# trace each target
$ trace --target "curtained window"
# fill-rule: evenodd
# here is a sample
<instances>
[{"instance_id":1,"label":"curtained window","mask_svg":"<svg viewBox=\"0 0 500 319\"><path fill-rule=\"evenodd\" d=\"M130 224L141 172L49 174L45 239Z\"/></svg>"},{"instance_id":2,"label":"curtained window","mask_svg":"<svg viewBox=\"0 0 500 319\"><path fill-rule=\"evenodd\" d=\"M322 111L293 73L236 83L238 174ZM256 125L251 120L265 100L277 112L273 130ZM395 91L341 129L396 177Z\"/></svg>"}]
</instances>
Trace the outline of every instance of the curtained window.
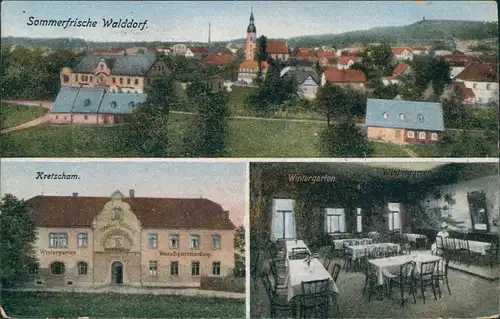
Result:
<instances>
[{"instance_id":1,"label":"curtained window","mask_svg":"<svg viewBox=\"0 0 500 319\"><path fill-rule=\"evenodd\" d=\"M345 219L345 212L343 208L327 208L326 211L326 216L325 225L326 233L341 233L346 232Z\"/></svg>"},{"instance_id":2,"label":"curtained window","mask_svg":"<svg viewBox=\"0 0 500 319\"><path fill-rule=\"evenodd\" d=\"M390 231L399 230L401 229L401 227L400 208L399 203L389 203L388 223L388 227Z\"/></svg>"},{"instance_id":3,"label":"curtained window","mask_svg":"<svg viewBox=\"0 0 500 319\"><path fill-rule=\"evenodd\" d=\"M273 240L282 239L292 239L296 237L295 223L294 204L294 200L288 199L273 199L273 207L272 230Z\"/></svg>"}]
</instances>

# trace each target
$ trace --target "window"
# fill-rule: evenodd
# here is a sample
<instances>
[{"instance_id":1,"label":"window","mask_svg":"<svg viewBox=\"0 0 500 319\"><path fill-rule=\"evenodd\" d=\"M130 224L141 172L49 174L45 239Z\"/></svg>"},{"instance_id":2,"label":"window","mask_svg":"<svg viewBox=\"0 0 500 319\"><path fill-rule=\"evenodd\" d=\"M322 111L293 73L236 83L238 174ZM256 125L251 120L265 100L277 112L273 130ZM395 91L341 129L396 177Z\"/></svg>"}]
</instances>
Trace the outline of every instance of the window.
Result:
<instances>
[{"instance_id":1,"label":"window","mask_svg":"<svg viewBox=\"0 0 500 319\"><path fill-rule=\"evenodd\" d=\"M170 248L173 249L178 249L179 247L179 237L176 233L175 235L170 235Z\"/></svg>"},{"instance_id":2,"label":"window","mask_svg":"<svg viewBox=\"0 0 500 319\"><path fill-rule=\"evenodd\" d=\"M130 108L134 108L135 104L132 100L130 103L129 101L129 106Z\"/></svg>"},{"instance_id":3,"label":"window","mask_svg":"<svg viewBox=\"0 0 500 319\"><path fill-rule=\"evenodd\" d=\"M57 114L55 118L56 120L60 118L59 117Z\"/></svg>"},{"instance_id":4,"label":"window","mask_svg":"<svg viewBox=\"0 0 500 319\"><path fill-rule=\"evenodd\" d=\"M487 84L486 87L487 90L490 90L491 88L491 84Z\"/></svg>"},{"instance_id":5,"label":"window","mask_svg":"<svg viewBox=\"0 0 500 319\"><path fill-rule=\"evenodd\" d=\"M212 248L215 249L219 249L220 247L220 236L218 235L213 235L212 238Z\"/></svg>"},{"instance_id":6,"label":"window","mask_svg":"<svg viewBox=\"0 0 500 319\"><path fill-rule=\"evenodd\" d=\"M199 276L200 274L200 263L198 262L192 262L191 267L192 267L191 271L192 269L192 276Z\"/></svg>"},{"instance_id":7,"label":"window","mask_svg":"<svg viewBox=\"0 0 500 319\"><path fill-rule=\"evenodd\" d=\"M68 246L68 237L67 233L49 233L49 247L52 248L67 248Z\"/></svg>"},{"instance_id":8,"label":"window","mask_svg":"<svg viewBox=\"0 0 500 319\"><path fill-rule=\"evenodd\" d=\"M77 234L77 247L80 248L86 248L88 244L88 235L86 232L82 232Z\"/></svg>"},{"instance_id":9,"label":"window","mask_svg":"<svg viewBox=\"0 0 500 319\"><path fill-rule=\"evenodd\" d=\"M477 87L477 83L473 83L473 88L476 89Z\"/></svg>"},{"instance_id":10,"label":"window","mask_svg":"<svg viewBox=\"0 0 500 319\"><path fill-rule=\"evenodd\" d=\"M84 117L85 120L88 120L88 116L86 114Z\"/></svg>"},{"instance_id":11,"label":"window","mask_svg":"<svg viewBox=\"0 0 500 319\"><path fill-rule=\"evenodd\" d=\"M220 275L221 271L221 263L219 262L213 262L212 267L212 274L218 276Z\"/></svg>"},{"instance_id":12,"label":"window","mask_svg":"<svg viewBox=\"0 0 500 319\"><path fill-rule=\"evenodd\" d=\"M432 133L431 136L431 140L436 141L438 140L438 134L436 133Z\"/></svg>"},{"instance_id":13,"label":"window","mask_svg":"<svg viewBox=\"0 0 500 319\"><path fill-rule=\"evenodd\" d=\"M404 120L405 117L403 113L400 113L399 116L400 120Z\"/></svg>"},{"instance_id":14,"label":"window","mask_svg":"<svg viewBox=\"0 0 500 319\"><path fill-rule=\"evenodd\" d=\"M90 82L94 81L93 80L93 77L92 76L88 77L90 78Z\"/></svg>"},{"instance_id":15,"label":"window","mask_svg":"<svg viewBox=\"0 0 500 319\"><path fill-rule=\"evenodd\" d=\"M116 108L117 106L117 102L115 101L114 101L110 102L111 109L112 108Z\"/></svg>"},{"instance_id":16,"label":"window","mask_svg":"<svg viewBox=\"0 0 500 319\"><path fill-rule=\"evenodd\" d=\"M134 80L135 85L138 85L139 84L139 80L137 79Z\"/></svg>"},{"instance_id":17,"label":"window","mask_svg":"<svg viewBox=\"0 0 500 319\"><path fill-rule=\"evenodd\" d=\"M85 99L84 102L84 106L86 107L90 105L91 103L90 99Z\"/></svg>"},{"instance_id":18,"label":"window","mask_svg":"<svg viewBox=\"0 0 500 319\"><path fill-rule=\"evenodd\" d=\"M386 119L388 119L388 113L384 112L383 114L383 118Z\"/></svg>"},{"instance_id":19,"label":"window","mask_svg":"<svg viewBox=\"0 0 500 319\"><path fill-rule=\"evenodd\" d=\"M64 116L64 120L67 120L67 116Z\"/></svg>"},{"instance_id":20,"label":"window","mask_svg":"<svg viewBox=\"0 0 500 319\"><path fill-rule=\"evenodd\" d=\"M356 231L357 233L361 233L362 231L362 219L361 208L357 208L356 223Z\"/></svg>"},{"instance_id":21,"label":"window","mask_svg":"<svg viewBox=\"0 0 500 319\"><path fill-rule=\"evenodd\" d=\"M86 76L82 75L82 81L87 81L88 80L88 76Z\"/></svg>"},{"instance_id":22,"label":"window","mask_svg":"<svg viewBox=\"0 0 500 319\"><path fill-rule=\"evenodd\" d=\"M293 209L294 201L290 199L273 199L273 212L274 212L272 221L273 225L273 234L275 240L280 239L295 238L295 225L294 214Z\"/></svg>"},{"instance_id":23,"label":"window","mask_svg":"<svg viewBox=\"0 0 500 319\"><path fill-rule=\"evenodd\" d=\"M198 249L199 247L199 236L197 235L190 235L190 239L189 248L194 249Z\"/></svg>"},{"instance_id":24,"label":"window","mask_svg":"<svg viewBox=\"0 0 500 319\"><path fill-rule=\"evenodd\" d=\"M389 203L388 224L389 231L400 230L401 228L400 211L399 204L400 203Z\"/></svg>"},{"instance_id":25,"label":"window","mask_svg":"<svg viewBox=\"0 0 500 319\"><path fill-rule=\"evenodd\" d=\"M116 84L116 78L114 77L112 77L112 83L115 84Z\"/></svg>"},{"instance_id":26,"label":"window","mask_svg":"<svg viewBox=\"0 0 500 319\"><path fill-rule=\"evenodd\" d=\"M424 132L419 132L419 138L420 140L424 140L426 137L426 133Z\"/></svg>"},{"instance_id":27,"label":"window","mask_svg":"<svg viewBox=\"0 0 500 319\"><path fill-rule=\"evenodd\" d=\"M63 82L67 83L67 81L68 83L70 79L68 75L63 75Z\"/></svg>"},{"instance_id":28,"label":"window","mask_svg":"<svg viewBox=\"0 0 500 319\"><path fill-rule=\"evenodd\" d=\"M114 236L113 238L112 236L112 241L114 249L115 248L122 248L123 246L123 237L121 236Z\"/></svg>"},{"instance_id":29,"label":"window","mask_svg":"<svg viewBox=\"0 0 500 319\"><path fill-rule=\"evenodd\" d=\"M127 85L130 85L131 83L131 79L129 78L127 78Z\"/></svg>"},{"instance_id":30,"label":"window","mask_svg":"<svg viewBox=\"0 0 500 319\"><path fill-rule=\"evenodd\" d=\"M28 274L31 275L38 275L39 271L39 266L36 264L31 264L30 266L29 264L28 270Z\"/></svg>"},{"instance_id":31,"label":"window","mask_svg":"<svg viewBox=\"0 0 500 319\"><path fill-rule=\"evenodd\" d=\"M87 275L88 269L88 264L85 262L79 262L77 265L78 275Z\"/></svg>"},{"instance_id":32,"label":"window","mask_svg":"<svg viewBox=\"0 0 500 319\"><path fill-rule=\"evenodd\" d=\"M157 248L157 234L149 234L148 237L148 248Z\"/></svg>"},{"instance_id":33,"label":"window","mask_svg":"<svg viewBox=\"0 0 500 319\"><path fill-rule=\"evenodd\" d=\"M50 271L51 275L64 275L65 270L65 266L64 263L56 261L51 264L50 265Z\"/></svg>"},{"instance_id":34,"label":"window","mask_svg":"<svg viewBox=\"0 0 500 319\"><path fill-rule=\"evenodd\" d=\"M410 138L414 138L415 136L414 131L408 131L407 133L407 137Z\"/></svg>"},{"instance_id":35,"label":"window","mask_svg":"<svg viewBox=\"0 0 500 319\"><path fill-rule=\"evenodd\" d=\"M171 262L170 267L170 273L172 276L176 276L179 275L179 263L177 262Z\"/></svg>"},{"instance_id":36,"label":"window","mask_svg":"<svg viewBox=\"0 0 500 319\"><path fill-rule=\"evenodd\" d=\"M334 233L345 232L345 214L344 209L340 208L341 209L335 209L327 208L326 211L326 219L325 224L327 233Z\"/></svg>"},{"instance_id":37,"label":"window","mask_svg":"<svg viewBox=\"0 0 500 319\"><path fill-rule=\"evenodd\" d=\"M423 115L422 114L418 114L417 119L418 117L418 120L422 122L424 119Z\"/></svg>"},{"instance_id":38,"label":"window","mask_svg":"<svg viewBox=\"0 0 500 319\"><path fill-rule=\"evenodd\" d=\"M158 262L156 261L149 261L149 274L153 276L156 276L157 274L157 270Z\"/></svg>"},{"instance_id":39,"label":"window","mask_svg":"<svg viewBox=\"0 0 500 319\"><path fill-rule=\"evenodd\" d=\"M78 81L78 75L75 75L75 81Z\"/></svg>"},{"instance_id":40,"label":"window","mask_svg":"<svg viewBox=\"0 0 500 319\"><path fill-rule=\"evenodd\" d=\"M116 207L112 209L112 219L114 220L118 220L122 219L122 212L121 208L117 207Z\"/></svg>"},{"instance_id":41,"label":"window","mask_svg":"<svg viewBox=\"0 0 500 319\"><path fill-rule=\"evenodd\" d=\"M119 83L122 84L123 84L123 78L120 77L119 79Z\"/></svg>"}]
</instances>

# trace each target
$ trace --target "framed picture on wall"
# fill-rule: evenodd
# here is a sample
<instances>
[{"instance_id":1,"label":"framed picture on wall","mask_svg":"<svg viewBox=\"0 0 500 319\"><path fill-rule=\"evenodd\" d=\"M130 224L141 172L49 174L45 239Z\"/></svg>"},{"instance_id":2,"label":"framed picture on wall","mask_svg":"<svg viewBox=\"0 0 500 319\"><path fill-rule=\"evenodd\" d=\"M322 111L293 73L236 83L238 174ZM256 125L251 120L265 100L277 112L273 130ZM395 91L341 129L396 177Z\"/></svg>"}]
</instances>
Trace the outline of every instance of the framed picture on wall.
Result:
<instances>
[{"instance_id":1,"label":"framed picture on wall","mask_svg":"<svg viewBox=\"0 0 500 319\"><path fill-rule=\"evenodd\" d=\"M471 219L472 231L489 232L489 218L486 203L485 193L482 191L474 191L472 192L468 192L467 196L468 200Z\"/></svg>"}]
</instances>

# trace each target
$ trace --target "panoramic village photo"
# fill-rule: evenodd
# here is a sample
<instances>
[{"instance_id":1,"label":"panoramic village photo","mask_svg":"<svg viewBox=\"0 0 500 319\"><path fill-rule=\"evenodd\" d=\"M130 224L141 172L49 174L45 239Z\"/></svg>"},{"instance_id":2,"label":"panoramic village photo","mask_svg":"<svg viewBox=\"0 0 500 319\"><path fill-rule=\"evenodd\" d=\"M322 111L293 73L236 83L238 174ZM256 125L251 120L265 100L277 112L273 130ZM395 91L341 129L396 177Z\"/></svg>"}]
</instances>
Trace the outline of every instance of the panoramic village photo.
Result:
<instances>
[{"instance_id":1,"label":"panoramic village photo","mask_svg":"<svg viewBox=\"0 0 500 319\"><path fill-rule=\"evenodd\" d=\"M1 128L1 157L498 157L498 7L493 1L428 1L288 2L200 2L95 1L39 2L4 1L2 5Z\"/></svg>"},{"instance_id":2,"label":"panoramic village photo","mask_svg":"<svg viewBox=\"0 0 500 319\"><path fill-rule=\"evenodd\" d=\"M1 160L0 245L2 251L0 281L0 309L2 318L239 318L245 317L245 199L246 163L232 163L58 162L26 162Z\"/></svg>"},{"instance_id":3,"label":"panoramic village photo","mask_svg":"<svg viewBox=\"0 0 500 319\"><path fill-rule=\"evenodd\" d=\"M250 315L254 318L498 318L500 293L499 288L499 236L500 224L499 201L499 163L447 163L429 162L407 163L323 163L251 163L250 172Z\"/></svg>"}]
</instances>

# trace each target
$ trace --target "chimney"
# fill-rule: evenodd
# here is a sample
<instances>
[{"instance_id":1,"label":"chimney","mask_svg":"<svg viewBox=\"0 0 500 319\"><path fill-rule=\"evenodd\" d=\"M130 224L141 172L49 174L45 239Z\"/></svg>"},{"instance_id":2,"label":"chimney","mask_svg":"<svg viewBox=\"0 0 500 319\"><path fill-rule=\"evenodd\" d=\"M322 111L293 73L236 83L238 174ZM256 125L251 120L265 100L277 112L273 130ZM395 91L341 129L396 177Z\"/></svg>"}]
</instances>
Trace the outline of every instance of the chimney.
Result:
<instances>
[{"instance_id":1,"label":"chimney","mask_svg":"<svg viewBox=\"0 0 500 319\"><path fill-rule=\"evenodd\" d=\"M72 194L73 197L78 197L78 193L75 192L73 193Z\"/></svg>"},{"instance_id":2,"label":"chimney","mask_svg":"<svg viewBox=\"0 0 500 319\"><path fill-rule=\"evenodd\" d=\"M130 189L129 192L129 198L135 198L135 190L134 189Z\"/></svg>"}]
</instances>

